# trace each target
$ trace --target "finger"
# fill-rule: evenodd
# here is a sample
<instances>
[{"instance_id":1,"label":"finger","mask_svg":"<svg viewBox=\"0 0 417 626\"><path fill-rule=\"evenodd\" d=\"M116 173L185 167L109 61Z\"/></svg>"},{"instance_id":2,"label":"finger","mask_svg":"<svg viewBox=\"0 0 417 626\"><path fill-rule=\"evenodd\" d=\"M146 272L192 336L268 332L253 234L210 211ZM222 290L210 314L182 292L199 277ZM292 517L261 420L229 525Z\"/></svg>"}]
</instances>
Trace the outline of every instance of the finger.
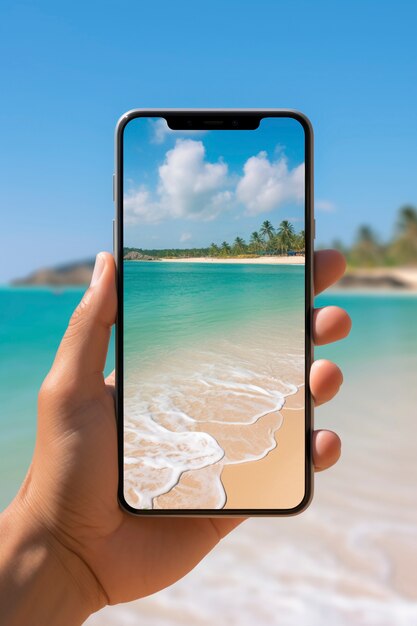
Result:
<instances>
[{"instance_id":1,"label":"finger","mask_svg":"<svg viewBox=\"0 0 417 626\"><path fill-rule=\"evenodd\" d=\"M337 393L343 381L343 376L341 371L337 365L330 361L322 359L323 360L318 360L313 363L310 372L310 388L316 407L332 399Z\"/></svg>"},{"instance_id":2,"label":"finger","mask_svg":"<svg viewBox=\"0 0 417 626\"><path fill-rule=\"evenodd\" d=\"M315 309L313 315L313 338L315 345L321 345L337 341L343 339L349 334L351 327L351 320L346 311L336 306L328 306L319 309Z\"/></svg>"},{"instance_id":3,"label":"finger","mask_svg":"<svg viewBox=\"0 0 417 626\"><path fill-rule=\"evenodd\" d=\"M97 256L94 270L90 285L72 316L57 353L53 368L54 374L64 381L70 384L75 383L77 391L88 387L94 378L100 378L102 384L102 374L105 364L111 328L115 321L117 304L115 281L115 269L113 257L109 253L101 252Z\"/></svg>"},{"instance_id":4,"label":"finger","mask_svg":"<svg viewBox=\"0 0 417 626\"><path fill-rule=\"evenodd\" d=\"M233 530L248 518L246 517L230 517L225 518L209 518L210 521L218 536L218 540L222 539Z\"/></svg>"},{"instance_id":5,"label":"finger","mask_svg":"<svg viewBox=\"0 0 417 626\"><path fill-rule=\"evenodd\" d=\"M342 254L335 250L322 250L315 252L314 258L314 287L315 295L317 295L339 280L344 273L346 266L346 262Z\"/></svg>"},{"instance_id":6,"label":"finger","mask_svg":"<svg viewBox=\"0 0 417 626\"><path fill-rule=\"evenodd\" d=\"M332 431L324 430L318 430L313 433L313 461L316 472L321 471L330 467L336 463L340 457L341 453L341 441L338 435Z\"/></svg>"}]
</instances>

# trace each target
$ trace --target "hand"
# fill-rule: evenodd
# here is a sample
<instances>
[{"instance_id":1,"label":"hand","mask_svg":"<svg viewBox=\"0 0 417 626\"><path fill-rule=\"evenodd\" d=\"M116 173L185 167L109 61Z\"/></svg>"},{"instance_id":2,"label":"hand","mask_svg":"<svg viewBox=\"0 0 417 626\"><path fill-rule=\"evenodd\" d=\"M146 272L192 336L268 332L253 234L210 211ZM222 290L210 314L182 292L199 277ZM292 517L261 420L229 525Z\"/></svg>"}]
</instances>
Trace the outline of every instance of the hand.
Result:
<instances>
[{"instance_id":1,"label":"hand","mask_svg":"<svg viewBox=\"0 0 417 626\"><path fill-rule=\"evenodd\" d=\"M54 554L53 577L49 590L45 588L38 602L47 602L60 578L65 581L67 593L78 601L79 611L66 621L62 613L48 623L73 624L105 605L128 601L151 594L173 583L190 571L220 540L244 520L229 518L144 518L131 516L120 509L117 500L117 443L113 393L113 377L104 381L103 374L110 333L116 314L115 268L111 254L99 253L92 283L72 317L51 369L42 386L39 396L38 432L33 460L25 480L16 498L4 514L3 527L24 529L29 538L36 535L39 544ZM350 319L344 311L336 307L325 307L314 312L314 342L320 345L346 337L350 329ZM321 360L314 363L311 370L310 385L316 406L330 400L337 392L342 382L342 375L338 367L329 361ZM323 291L343 275L346 262L338 252L329 250L315 253L315 278L316 293ZM322 430L314 432L313 453L315 468L322 471L335 463L340 455L340 440L334 432Z\"/></svg>"}]
</instances>

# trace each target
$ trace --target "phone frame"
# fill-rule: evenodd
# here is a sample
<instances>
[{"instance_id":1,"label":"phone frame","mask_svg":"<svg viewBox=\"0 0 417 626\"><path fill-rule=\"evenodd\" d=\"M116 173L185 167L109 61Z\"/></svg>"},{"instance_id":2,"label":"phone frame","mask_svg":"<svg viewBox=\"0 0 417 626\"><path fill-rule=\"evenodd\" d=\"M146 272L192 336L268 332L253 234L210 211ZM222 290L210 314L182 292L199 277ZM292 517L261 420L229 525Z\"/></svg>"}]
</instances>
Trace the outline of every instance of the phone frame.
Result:
<instances>
[{"instance_id":1,"label":"phone frame","mask_svg":"<svg viewBox=\"0 0 417 626\"><path fill-rule=\"evenodd\" d=\"M115 337L115 399L118 441L118 498L121 508L132 514L146 517L159 516L195 517L220 516L228 517L247 516L287 516L299 514L308 507L312 500L314 487L313 479L314 473L312 458L312 438L314 422L314 405L308 382L313 358L312 324L314 291L313 286L313 248L315 233L315 223L313 209L314 188L313 169L313 131L311 123L305 115L295 110L287 109L154 109L131 109L119 119L115 132L115 173L113 179L113 199L115 203L115 219L113 223L113 243L116 271L118 308ZM154 117L174 118L177 122L183 118L195 119L196 123L195 128L201 128L205 118L224 120L223 129L232 129L238 131L243 128L231 126L232 120L242 119L244 124L249 123L253 120L269 117L285 117L295 119L303 126L305 141L305 330L305 489L304 497L298 505L290 509L138 509L130 506L124 496L124 427L123 404L124 367L123 356L123 150L124 129L131 120L138 118L156 118Z\"/></svg>"}]
</instances>

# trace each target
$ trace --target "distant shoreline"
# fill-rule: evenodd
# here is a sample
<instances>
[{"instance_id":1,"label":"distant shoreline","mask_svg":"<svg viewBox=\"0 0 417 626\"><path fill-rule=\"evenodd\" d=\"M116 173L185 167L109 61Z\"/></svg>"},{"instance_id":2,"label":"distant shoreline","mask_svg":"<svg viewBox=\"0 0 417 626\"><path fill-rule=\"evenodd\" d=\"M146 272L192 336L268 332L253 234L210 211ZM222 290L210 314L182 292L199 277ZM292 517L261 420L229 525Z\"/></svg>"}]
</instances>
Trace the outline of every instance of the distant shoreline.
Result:
<instances>
[{"instance_id":1,"label":"distant shoreline","mask_svg":"<svg viewBox=\"0 0 417 626\"><path fill-rule=\"evenodd\" d=\"M349 293L392 293L417 294L417 267L382 267L362 269L348 268L346 275L330 289L336 291ZM93 267L93 259L52 268L41 269L27 277L12 281L11 286L37 286L56 287L85 286L89 284ZM171 258L151 262L180 263L246 264L287 265L300 265L305 263L305 258L301 256L295 257L271 257L245 258L198 257L177 259ZM139 260L134 262L144 262Z\"/></svg>"},{"instance_id":2,"label":"distant shoreline","mask_svg":"<svg viewBox=\"0 0 417 626\"><path fill-rule=\"evenodd\" d=\"M305 265L305 256L264 256L262 257L249 258L231 257L224 258L220 257L198 257L176 258L160 258L159 261L171 263L177 262L182 263L215 263L238 264L252 264L279 265L283 264L290 265Z\"/></svg>"},{"instance_id":3,"label":"distant shoreline","mask_svg":"<svg viewBox=\"0 0 417 626\"><path fill-rule=\"evenodd\" d=\"M372 268L348 269L346 274L342 278L333 288L345 292L351 291L372 292L378 291L393 292L402 292L417 293L417 267L413 268L403 267L383 267L379 268Z\"/></svg>"}]
</instances>

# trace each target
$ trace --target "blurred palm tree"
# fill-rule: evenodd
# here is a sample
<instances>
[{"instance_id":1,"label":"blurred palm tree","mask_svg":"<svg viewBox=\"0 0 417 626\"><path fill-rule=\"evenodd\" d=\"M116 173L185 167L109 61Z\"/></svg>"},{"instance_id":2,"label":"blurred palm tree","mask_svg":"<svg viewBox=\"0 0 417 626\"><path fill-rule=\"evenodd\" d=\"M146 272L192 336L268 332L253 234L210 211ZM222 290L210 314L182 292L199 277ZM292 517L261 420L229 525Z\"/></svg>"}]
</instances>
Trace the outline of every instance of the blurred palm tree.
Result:
<instances>
[{"instance_id":1,"label":"blurred palm tree","mask_svg":"<svg viewBox=\"0 0 417 626\"><path fill-rule=\"evenodd\" d=\"M339 239L334 239L331 245L331 248L335 249L342 253L345 256L349 255L348 254L348 249L344 243Z\"/></svg>"},{"instance_id":2,"label":"blurred palm tree","mask_svg":"<svg viewBox=\"0 0 417 626\"><path fill-rule=\"evenodd\" d=\"M406 233L417 237L417 212L416 208L410 205L406 205L401 207L399 211L398 224L398 228L401 233Z\"/></svg>"},{"instance_id":3,"label":"blurred palm tree","mask_svg":"<svg viewBox=\"0 0 417 626\"><path fill-rule=\"evenodd\" d=\"M388 246L387 257L389 263L394 264L417 265L417 212L416 208L410 205L405 205L400 209L396 228L397 234L392 243Z\"/></svg>"},{"instance_id":4,"label":"blurred palm tree","mask_svg":"<svg viewBox=\"0 0 417 626\"><path fill-rule=\"evenodd\" d=\"M354 266L371 267L379 266L384 264L384 248L379 242L376 235L370 226L364 225L358 229L356 240L349 253L349 263Z\"/></svg>"}]
</instances>

